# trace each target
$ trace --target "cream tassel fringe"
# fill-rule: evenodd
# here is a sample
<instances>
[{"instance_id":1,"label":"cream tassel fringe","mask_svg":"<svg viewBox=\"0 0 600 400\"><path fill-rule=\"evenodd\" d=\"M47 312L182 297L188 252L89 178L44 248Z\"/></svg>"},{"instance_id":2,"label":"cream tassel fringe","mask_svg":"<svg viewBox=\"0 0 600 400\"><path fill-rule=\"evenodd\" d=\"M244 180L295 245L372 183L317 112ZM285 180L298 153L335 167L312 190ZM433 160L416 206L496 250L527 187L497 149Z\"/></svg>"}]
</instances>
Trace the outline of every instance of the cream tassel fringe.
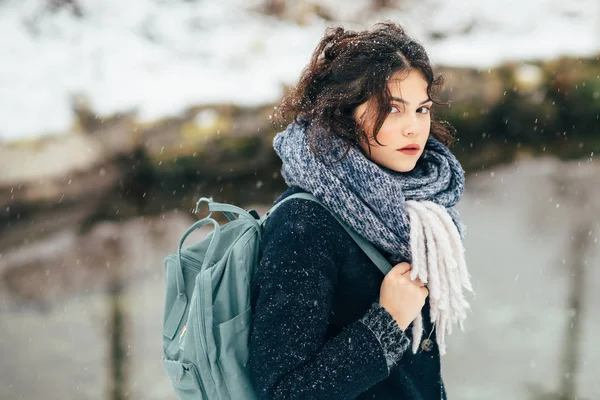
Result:
<instances>
[{"instance_id":1,"label":"cream tassel fringe","mask_svg":"<svg viewBox=\"0 0 600 400\"><path fill-rule=\"evenodd\" d=\"M473 291L464 255L465 251L458 231L452 219L444 207L429 201L406 201L411 224L410 241L412 256L412 263L411 280L418 278L428 287L431 307L431 321L435 326L438 346L442 355L446 353L446 334L452 334L452 324L458 324L460 328L464 330L463 322L466 318L469 305L462 290ZM423 327L422 314L413 321L412 330L412 352L417 353L422 337Z\"/></svg>"}]
</instances>

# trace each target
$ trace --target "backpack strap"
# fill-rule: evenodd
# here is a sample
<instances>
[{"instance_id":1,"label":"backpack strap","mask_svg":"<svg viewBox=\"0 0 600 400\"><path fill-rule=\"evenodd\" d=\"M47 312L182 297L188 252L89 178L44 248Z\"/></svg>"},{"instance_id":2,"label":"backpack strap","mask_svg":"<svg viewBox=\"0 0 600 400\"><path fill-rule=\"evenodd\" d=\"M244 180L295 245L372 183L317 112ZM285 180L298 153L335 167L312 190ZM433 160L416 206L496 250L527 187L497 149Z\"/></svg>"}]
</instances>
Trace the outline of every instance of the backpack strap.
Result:
<instances>
[{"instance_id":1,"label":"backpack strap","mask_svg":"<svg viewBox=\"0 0 600 400\"><path fill-rule=\"evenodd\" d=\"M197 203L194 213L197 214L202 203L207 203L209 212L209 217L214 212L220 212L226 216L229 221L233 221L239 218L236 215L246 218L250 222L251 222L257 231L260 231L260 225L259 220L260 218L255 210L245 210L239 207L232 205L223 203L219 203L215 202L210 199L203 197Z\"/></svg>"},{"instance_id":2,"label":"backpack strap","mask_svg":"<svg viewBox=\"0 0 600 400\"><path fill-rule=\"evenodd\" d=\"M274 206L261 218L260 223L262 224L266 218L276 210L280 205L289 200L298 199L310 200L319 204L329 211L330 213L346 231L374 264L376 265L381 272L385 275L392 269L391 265L371 243L355 231L329 209L313 195L309 193L297 193L287 197Z\"/></svg>"}]
</instances>

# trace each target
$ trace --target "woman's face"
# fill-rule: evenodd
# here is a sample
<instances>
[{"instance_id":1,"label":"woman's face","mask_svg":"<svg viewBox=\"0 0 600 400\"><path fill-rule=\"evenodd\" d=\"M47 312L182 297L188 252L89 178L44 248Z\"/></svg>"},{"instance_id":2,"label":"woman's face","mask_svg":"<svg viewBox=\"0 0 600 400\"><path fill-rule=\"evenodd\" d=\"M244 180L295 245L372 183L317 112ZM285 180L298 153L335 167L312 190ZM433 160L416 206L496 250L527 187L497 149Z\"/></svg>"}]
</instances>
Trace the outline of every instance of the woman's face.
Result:
<instances>
[{"instance_id":1,"label":"woman's face","mask_svg":"<svg viewBox=\"0 0 600 400\"><path fill-rule=\"evenodd\" d=\"M430 109L432 102L427 93L427 83L419 70L412 68L407 75L398 73L393 75L388 81L388 87L393 98L388 115L377 136L380 145L373 140L372 117L369 112L369 101L358 106L354 112L354 118L366 132L370 143L362 143L363 152L368 156L368 146L371 151L370 160L389 169L399 172L409 172L414 168L423 151L430 132L431 121L430 116ZM411 151L407 150L400 151L407 146L415 148Z\"/></svg>"}]
</instances>

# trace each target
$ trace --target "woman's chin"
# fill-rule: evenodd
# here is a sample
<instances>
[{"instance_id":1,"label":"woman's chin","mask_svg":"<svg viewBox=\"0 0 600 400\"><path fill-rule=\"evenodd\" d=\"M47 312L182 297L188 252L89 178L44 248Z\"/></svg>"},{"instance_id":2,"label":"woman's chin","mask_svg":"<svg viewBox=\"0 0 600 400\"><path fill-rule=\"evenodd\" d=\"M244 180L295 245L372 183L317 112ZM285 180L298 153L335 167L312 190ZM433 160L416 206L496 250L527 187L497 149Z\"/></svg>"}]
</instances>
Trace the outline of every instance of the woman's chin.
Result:
<instances>
[{"instance_id":1,"label":"woman's chin","mask_svg":"<svg viewBox=\"0 0 600 400\"><path fill-rule=\"evenodd\" d=\"M384 165L386 168L399 173L406 173L412 171L415 167L416 163L414 162L403 162L401 163L395 163L387 165Z\"/></svg>"}]
</instances>

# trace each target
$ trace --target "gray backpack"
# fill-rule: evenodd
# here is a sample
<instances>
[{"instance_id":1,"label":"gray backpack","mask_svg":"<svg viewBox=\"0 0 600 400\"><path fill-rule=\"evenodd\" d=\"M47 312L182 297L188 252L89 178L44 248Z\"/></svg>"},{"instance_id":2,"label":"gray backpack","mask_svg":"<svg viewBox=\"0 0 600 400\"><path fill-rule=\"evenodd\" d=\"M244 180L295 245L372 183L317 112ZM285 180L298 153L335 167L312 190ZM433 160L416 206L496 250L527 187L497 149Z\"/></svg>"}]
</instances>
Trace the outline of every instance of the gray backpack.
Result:
<instances>
[{"instance_id":1,"label":"gray backpack","mask_svg":"<svg viewBox=\"0 0 600 400\"><path fill-rule=\"evenodd\" d=\"M315 197L307 193L297 193L281 201L261 218L254 210L248 211L232 205L216 203L206 198L199 199L195 213L203 203L207 203L210 212L222 212L230 221L221 226L209 216L193 224L182 236L176 253L165 258L166 288L163 327L163 365L180 400L190 400L257 399L247 364L249 355L248 344L252 319L250 299L250 286L258 261L262 225L270 214L280 205L289 200L297 198L319 202ZM391 265L372 245L332 214L385 275L391 269ZM186 237L195 230L206 225L212 225L215 229L206 239L182 250Z\"/></svg>"}]
</instances>

